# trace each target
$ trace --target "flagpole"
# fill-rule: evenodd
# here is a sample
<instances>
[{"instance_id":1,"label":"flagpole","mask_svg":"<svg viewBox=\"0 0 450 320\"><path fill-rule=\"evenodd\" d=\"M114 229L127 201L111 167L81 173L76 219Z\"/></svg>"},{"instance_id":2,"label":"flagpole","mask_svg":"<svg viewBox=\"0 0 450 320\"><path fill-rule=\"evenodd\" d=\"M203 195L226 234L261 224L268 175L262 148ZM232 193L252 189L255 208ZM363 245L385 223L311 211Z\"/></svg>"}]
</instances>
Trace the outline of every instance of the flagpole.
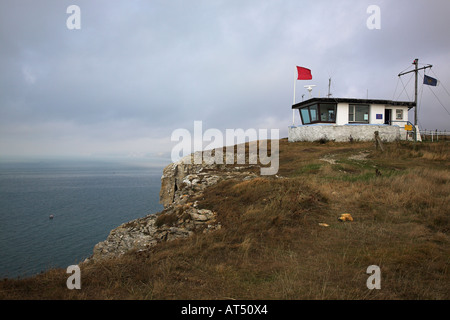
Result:
<instances>
[{"instance_id":1,"label":"flagpole","mask_svg":"<svg viewBox=\"0 0 450 320\"><path fill-rule=\"evenodd\" d=\"M295 105L296 100L295 98L296 94L295 96L296 90L296 81L297 79L295 69L294 72L294 90L293 101L293 105ZM294 127L295 123L295 111L293 108L292 112L293 110L293 122L292 124Z\"/></svg>"}]
</instances>

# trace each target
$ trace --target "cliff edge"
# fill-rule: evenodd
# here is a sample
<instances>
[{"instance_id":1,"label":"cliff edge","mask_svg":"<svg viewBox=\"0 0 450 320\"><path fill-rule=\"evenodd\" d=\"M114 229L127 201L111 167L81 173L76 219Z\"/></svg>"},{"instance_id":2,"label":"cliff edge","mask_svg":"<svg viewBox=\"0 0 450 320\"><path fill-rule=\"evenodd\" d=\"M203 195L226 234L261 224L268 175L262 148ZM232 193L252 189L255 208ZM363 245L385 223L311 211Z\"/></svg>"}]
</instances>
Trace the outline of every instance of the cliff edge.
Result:
<instances>
[{"instance_id":1,"label":"cliff edge","mask_svg":"<svg viewBox=\"0 0 450 320\"><path fill-rule=\"evenodd\" d=\"M106 240L95 245L92 256L85 261L97 261L102 259L118 257L131 250L144 250L161 242L188 237L197 232L207 232L221 228L220 223L216 222L217 212L205 208L201 209L197 206L197 199L201 198L204 189L226 179L246 180L258 177L259 166L253 165L239 165L241 166L218 164L186 164L186 157L182 159L170 164L163 169L163 174L161 178L160 202L165 207L162 211L139 218L123 224L111 231ZM193 153L187 157L194 157Z\"/></svg>"}]
</instances>

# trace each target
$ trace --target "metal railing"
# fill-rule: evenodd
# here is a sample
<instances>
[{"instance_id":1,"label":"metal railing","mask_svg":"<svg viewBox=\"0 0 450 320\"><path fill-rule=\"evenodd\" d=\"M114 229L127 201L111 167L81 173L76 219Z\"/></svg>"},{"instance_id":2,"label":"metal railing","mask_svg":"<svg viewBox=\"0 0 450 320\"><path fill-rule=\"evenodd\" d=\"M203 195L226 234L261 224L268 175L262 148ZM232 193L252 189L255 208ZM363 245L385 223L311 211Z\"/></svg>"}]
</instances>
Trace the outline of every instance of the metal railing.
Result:
<instances>
[{"instance_id":1,"label":"metal railing","mask_svg":"<svg viewBox=\"0 0 450 320\"><path fill-rule=\"evenodd\" d=\"M443 130L429 130L425 129L420 131L422 138L422 140L434 142L442 141L446 141L450 140L450 131Z\"/></svg>"},{"instance_id":2,"label":"metal railing","mask_svg":"<svg viewBox=\"0 0 450 320\"><path fill-rule=\"evenodd\" d=\"M409 121L395 120L390 120L389 123L389 125L395 125L398 123L405 123L405 129L407 133L406 138L407 141L410 135L413 141L417 141L417 130L415 125ZM406 127L407 126L409 126L411 130L407 130ZM419 135L421 135L421 132L419 132Z\"/></svg>"}]
</instances>

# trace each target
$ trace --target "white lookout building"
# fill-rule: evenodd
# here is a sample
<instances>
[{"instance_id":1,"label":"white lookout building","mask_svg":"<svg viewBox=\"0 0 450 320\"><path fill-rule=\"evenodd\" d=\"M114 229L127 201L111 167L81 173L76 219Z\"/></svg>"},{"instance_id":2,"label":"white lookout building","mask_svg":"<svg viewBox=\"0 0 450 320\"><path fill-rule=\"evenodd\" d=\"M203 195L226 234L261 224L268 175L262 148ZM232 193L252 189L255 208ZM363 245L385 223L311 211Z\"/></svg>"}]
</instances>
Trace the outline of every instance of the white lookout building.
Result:
<instances>
[{"instance_id":1,"label":"white lookout building","mask_svg":"<svg viewBox=\"0 0 450 320\"><path fill-rule=\"evenodd\" d=\"M366 141L373 140L375 131L379 131L379 136L383 141L408 140L408 132L411 138L414 129L412 125L408 120L408 110L416 106L414 102L383 100L366 99L344 98L319 98L315 97L305 101L292 105L292 110L298 109L302 125L293 125L289 127L289 132L288 139L290 142L299 141L315 141L323 139L341 142L355 140Z\"/></svg>"}]
</instances>

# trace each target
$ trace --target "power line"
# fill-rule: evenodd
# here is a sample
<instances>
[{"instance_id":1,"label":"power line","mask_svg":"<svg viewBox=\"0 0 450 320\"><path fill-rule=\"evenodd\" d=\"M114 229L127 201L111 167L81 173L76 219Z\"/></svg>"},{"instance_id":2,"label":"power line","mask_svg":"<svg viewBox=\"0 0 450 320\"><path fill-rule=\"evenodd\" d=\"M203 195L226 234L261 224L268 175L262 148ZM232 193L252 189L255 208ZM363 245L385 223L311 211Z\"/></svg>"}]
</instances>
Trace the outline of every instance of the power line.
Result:
<instances>
[{"instance_id":1,"label":"power line","mask_svg":"<svg viewBox=\"0 0 450 320\"><path fill-rule=\"evenodd\" d=\"M450 116L450 113L445 107L438 97L431 88L431 87L428 86L430 90L433 94L444 109Z\"/></svg>"},{"instance_id":2,"label":"power line","mask_svg":"<svg viewBox=\"0 0 450 320\"><path fill-rule=\"evenodd\" d=\"M448 114L450 115L450 113L444 105L440 100L436 94L432 89L430 86L428 86L430 90L436 98L437 99L439 103L447 113ZM449 92L444 85L442 81L439 81L439 83L444 89L449 96L450 96L450 94ZM439 78L432 68L430 68L431 71L436 78L439 79Z\"/></svg>"},{"instance_id":3,"label":"power line","mask_svg":"<svg viewBox=\"0 0 450 320\"><path fill-rule=\"evenodd\" d=\"M406 92L406 87L409 83L413 77L413 75L411 75L406 85L403 82L400 76L399 77L400 80L403 86L403 90L402 91L399 95L397 99L398 99L403 92L404 90L407 96L408 100L411 100L409 96L407 90Z\"/></svg>"},{"instance_id":4,"label":"power line","mask_svg":"<svg viewBox=\"0 0 450 320\"><path fill-rule=\"evenodd\" d=\"M439 84L442 86L449 96L450 96L449 90L448 92L447 90L443 83L441 82L443 81L439 81ZM439 78L433 70L432 68L431 70L433 73L435 77L439 79Z\"/></svg>"},{"instance_id":5,"label":"power line","mask_svg":"<svg viewBox=\"0 0 450 320\"><path fill-rule=\"evenodd\" d=\"M395 93L397 92L398 85L400 81L400 77L399 76L397 82L392 98L393 101L395 97Z\"/></svg>"},{"instance_id":6,"label":"power line","mask_svg":"<svg viewBox=\"0 0 450 320\"><path fill-rule=\"evenodd\" d=\"M404 73L407 69L411 68L411 66L409 66L402 71L399 73Z\"/></svg>"}]
</instances>

